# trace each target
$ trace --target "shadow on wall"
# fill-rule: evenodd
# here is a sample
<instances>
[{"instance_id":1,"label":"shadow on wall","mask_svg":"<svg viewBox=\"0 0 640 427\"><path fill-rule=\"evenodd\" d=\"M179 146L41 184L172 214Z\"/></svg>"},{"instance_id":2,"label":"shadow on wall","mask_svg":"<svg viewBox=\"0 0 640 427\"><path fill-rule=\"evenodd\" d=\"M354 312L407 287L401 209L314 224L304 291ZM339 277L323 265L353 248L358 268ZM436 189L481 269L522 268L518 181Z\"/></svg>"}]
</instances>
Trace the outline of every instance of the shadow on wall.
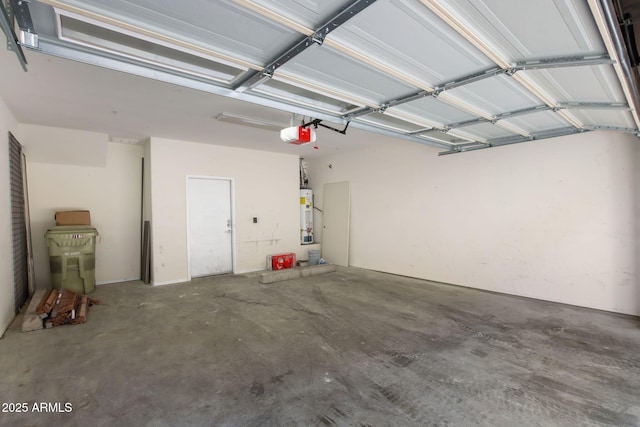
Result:
<instances>
[{"instance_id":1,"label":"shadow on wall","mask_svg":"<svg viewBox=\"0 0 640 427\"><path fill-rule=\"evenodd\" d=\"M47 230L55 226L55 210L48 210L43 212L39 212L36 217L32 214L30 225L31 227L31 241L34 264L35 289L50 289L51 287L49 258L47 242L45 236Z\"/></svg>"}]
</instances>

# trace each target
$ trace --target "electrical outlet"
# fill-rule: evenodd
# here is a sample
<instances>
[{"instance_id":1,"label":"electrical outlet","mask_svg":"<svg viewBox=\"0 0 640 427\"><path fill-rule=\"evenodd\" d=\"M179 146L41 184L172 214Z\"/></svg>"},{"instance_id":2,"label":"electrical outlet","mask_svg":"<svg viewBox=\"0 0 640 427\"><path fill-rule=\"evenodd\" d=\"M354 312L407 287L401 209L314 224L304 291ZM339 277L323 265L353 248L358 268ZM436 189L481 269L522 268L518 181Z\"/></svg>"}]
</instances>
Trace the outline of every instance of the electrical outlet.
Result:
<instances>
[{"instance_id":1,"label":"electrical outlet","mask_svg":"<svg viewBox=\"0 0 640 427\"><path fill-rule=\"evenodd\" d=\"M257 217L253 217L252 220L252 222L255 223L253 224L258 223L258 219Z\"/></svg>"}]
</instances>

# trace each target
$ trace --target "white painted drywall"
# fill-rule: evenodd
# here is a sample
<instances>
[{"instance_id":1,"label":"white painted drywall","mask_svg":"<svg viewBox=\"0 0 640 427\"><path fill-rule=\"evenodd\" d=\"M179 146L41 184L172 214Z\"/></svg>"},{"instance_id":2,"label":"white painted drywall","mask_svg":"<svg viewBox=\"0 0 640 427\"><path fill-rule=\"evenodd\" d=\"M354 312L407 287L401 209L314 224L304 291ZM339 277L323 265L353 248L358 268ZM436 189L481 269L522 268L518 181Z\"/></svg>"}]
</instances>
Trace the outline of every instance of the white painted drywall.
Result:
<instances>
[{"instance_id":1,"label":"white painted drywall","mask_svg":"<svg viewBox=\"0 0 640 427\"><path fill-rule=\"evenodd\" d=\"M0 174L1 178L0 193L0 203L2 207L0 215L0 337L15 317L15 294L14 289L12 236L11 225L11 205L9 179L9 157L8 132L12 132L15 137L20 141L20 137L18 123L2 99L0 97Z\"/></svg>"},{"instance_id":2,"label":"white painted drywall","mask_svg":"<svg viewBox=\"0 0 640 427\"><path fill-rule=\"evenodd\" d=\"M23 124L25 135L29 140L29 146L25 148L25 152L28 156L30 162L83 166L106 167L108 135L102 133L53 127Z\"/></svg>"},{"instance_id":3,"label":"white painted drywall","mask_svg":"<svg viewBox=\"0 0 640 427\"><path fill-rule=\"evenodd\" d=\"M350 265L359 267L465 286L635 315L640 314L640 294L638 282L638 237L640 142L635 136L609 132L596 132L447 156L436 156L439 150L413 143L389 139L376 149L309 160L311 186L315 192L316 205L320 210L324 183L351 181L351 234ZM321 242L322 215L316 213L316 235Z\"/></svg>"},{"instance_id":4,"label":"white painted drywall","mask_svg":"<svg viewBox=\"0 0 640 427\"><path fill-rule=\"evenodd\" d=\"M152 138L149 145L151 193L153 284L163 284L181 282L189 279L187 249L186 207L186 175L225 177L234 179L235 252L235 273L241 273L265 269L267 255L285 252L296 252L299 248L299 160L297 155L281 154L157 138ZM259 218L257 224L252 222L253 217Z\"/></svg>"},{"instance_id":5,"label":"white painted drywall","mask_svg":"<svg viewBox=\"0 0 640 427\"><path fill-rule=\"evenodd\" d=\"M141 161L144 151L142 146L108 142L107 134L28 125L20 127L26 154L36 283L37 288L46 288L50 286L48 251L44 236L48 228L55 226L54 213L60 210L88 209L91 213L92 224L99 233L96 246L96 280L98 284L140 279L141 208L142 198L141 192L142 180ZM81 165L85 151L76 152L79 143L86 139L88 147L98 147L103 158L99 159L95 152L89 165ZM48 158L39 150L46 145L54 147L57 154L52 162L34 161ZM64 163L64 159L69 159L69 163Z\"/></svg>"}]
</instances>

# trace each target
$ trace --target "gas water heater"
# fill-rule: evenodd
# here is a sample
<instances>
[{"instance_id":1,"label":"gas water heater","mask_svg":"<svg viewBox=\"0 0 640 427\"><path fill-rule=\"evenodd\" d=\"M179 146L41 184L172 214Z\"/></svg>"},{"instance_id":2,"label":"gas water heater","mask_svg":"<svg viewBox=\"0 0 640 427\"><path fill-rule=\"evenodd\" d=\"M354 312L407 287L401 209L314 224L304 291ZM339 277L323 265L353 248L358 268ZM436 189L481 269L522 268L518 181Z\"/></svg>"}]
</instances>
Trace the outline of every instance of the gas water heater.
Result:
<instances>
[{"instance_id":1,"label":"gas water heater","mask_svg":"<svg viewBox=\"0 0 640 427\"><path fill-rule=\"evenodd\" d=\"M300 232L301 244L308 244L313 243L313 195L311 189L300 189Z\"/></svg>"}]
</instances>

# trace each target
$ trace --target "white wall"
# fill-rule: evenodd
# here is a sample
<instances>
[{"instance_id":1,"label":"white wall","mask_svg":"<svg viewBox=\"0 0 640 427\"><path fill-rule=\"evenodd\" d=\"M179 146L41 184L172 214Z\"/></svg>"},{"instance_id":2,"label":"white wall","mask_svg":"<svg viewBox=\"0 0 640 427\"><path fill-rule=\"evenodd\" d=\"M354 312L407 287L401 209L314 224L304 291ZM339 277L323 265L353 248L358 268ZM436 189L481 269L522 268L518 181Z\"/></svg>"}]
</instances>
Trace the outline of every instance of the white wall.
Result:
<instances>
[{"instance_id":1,"label":"white wall","mask_svg":"<svg viewBox=\"0 0 640 427\"><path fill-rule=\"evenodd\" d=\"M527 143L448 156L437 156L439 150L418 144L389 139L381 148L311 160L311 185L316 195L316 206L322 209L322 190L325 182L351 181L351 232L350 265L459 285L636 315L640 314L640 294L638 282L638 237L640 141L632 135L599 132ZM316 236L321 240L321 218L317 216Z\"/></svg>"},{"instance_id":2,"label":"white wall","mask_svg":"<svg viewBox=\"0 0 640 427\"><path fill-rule=\"evenodd\" d=\"M46 229L55 226L54 213L61 210L88 209L91 213L92 224L99 233L96 246L96 280L98 284L136 279L140 279L141 193L142 178L141 162L144 151L142 146L108 142L107 134L21 124L22 141L27 158L27 167L36 282L38 288L50 287L48 251L44 237Z\"/></svg>"},{"instance_id":3,"label":"white wall","mask_svg":"<svg viewBox=\"0 0 640 427\"><path fill-rule=\"evenodd\" d=\"M157 138L151 138L149 149L151 194L153 284L160 284L181 282L189 279L186 218L186 176L191 175L225 177L233 178L235 189L235 274L265 269L266 255L284 252L294 252L299 249L299 196L298 159L296 155L281 154ZM258 224L251 223L253 216L258 218Z\"/></svg>"},{"instance_id":4,"label":"white wall","mask_svg":"<svg viewBox=\"0 0 640 427\"><path fill-rule=\"evenodd\" d=\"M8 131L12 133L20 141L18 123L0 97L0 174L1 178L0 193L0 204L2 208L0 212L0 337L15 317L15 300L13 266L13 259L11 223L11 214L9 159Z\"/></svg>"},{"instance_id":5,"label":"white wall","mask_svg":"<svg viewBox=\"0 0 640 427\"><path fill-rule=\"evenodd\" d=\"M51 164L102 167L106 167L108 140L108 135L102 133L26 124L20 124L24 137L28 139L28 147L25 143L25 152L28 156L28 161L34 163L47 163Z\"/></svg>"}]
</instances>

